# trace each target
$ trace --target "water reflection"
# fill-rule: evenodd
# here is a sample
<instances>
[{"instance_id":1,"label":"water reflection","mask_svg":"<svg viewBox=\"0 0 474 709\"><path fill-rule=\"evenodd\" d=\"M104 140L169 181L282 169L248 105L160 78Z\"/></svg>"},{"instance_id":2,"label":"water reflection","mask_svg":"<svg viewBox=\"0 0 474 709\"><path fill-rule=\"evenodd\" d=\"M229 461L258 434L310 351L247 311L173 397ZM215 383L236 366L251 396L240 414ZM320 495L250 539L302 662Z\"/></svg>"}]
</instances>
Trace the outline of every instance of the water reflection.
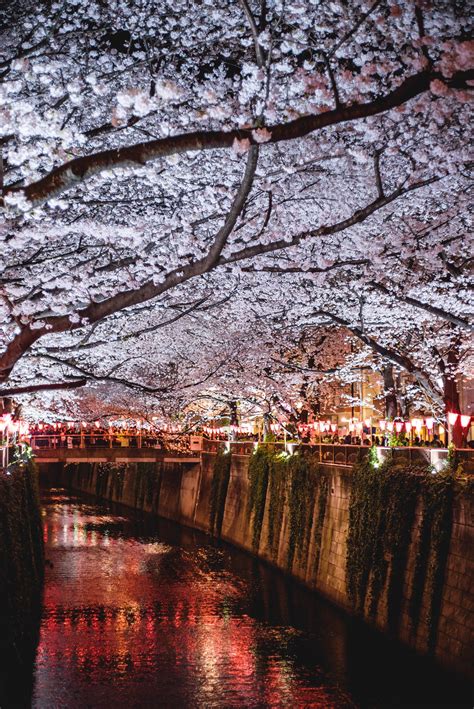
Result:
<instances>
[{"instance_id":1,"label":"water reflection","mask_svg":"<svg viewBox=\"0 0 474 709\"><path fill-rule=\"evenodd\" d=\"M250 557L228 548L216 548L204 536L165 522L138 522L55 491L45 500L44 534L50 565L47 569L41 637L37 654L33 705L39 707L235 707L351 707L359 705L384 705L374 689L366 691L357 684L365 671L352 675L355 664L348 652L355 632L342 615Z\"/></svg>"}]
</instances>

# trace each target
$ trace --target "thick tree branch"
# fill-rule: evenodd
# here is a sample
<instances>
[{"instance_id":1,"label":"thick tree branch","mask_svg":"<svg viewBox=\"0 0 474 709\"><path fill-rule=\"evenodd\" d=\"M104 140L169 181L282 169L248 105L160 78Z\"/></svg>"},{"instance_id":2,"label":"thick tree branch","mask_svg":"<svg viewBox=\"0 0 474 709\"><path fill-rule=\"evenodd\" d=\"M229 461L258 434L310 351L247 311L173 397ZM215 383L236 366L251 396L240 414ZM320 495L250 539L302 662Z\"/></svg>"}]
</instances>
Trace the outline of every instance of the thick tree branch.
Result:
<instances>
[{"instance_id":1,"label":"thick tree branch","mask_svg":"<svg viewBox=\"0 0 474 709\"><path fill-rule=\"evenodd\" d=\"M428 375L419 368L415 364L409 357L384 346L372 337L363 332L359 327L353 325L348 321L334 314L324 310L319 310L313 315L327 317L336 324L345 328L385 360L397 365L413 376L428 396L440 406L443 406L443 398L433 385Z\"/></svg>"},{"instance_id":2,"label":"thick tree branch","mask_svg":"<svg viewBox=\"0 0 474 709\"><path fill-rule=\"evenodd\" d=\"M6 389L0 389L0 398L33 393L43 391L68 390L82 387L87 384L87 379L81 379L68 382L48 383L33 385L18 387L13 387Z\"/></svg>"},{"instance_id":3,"label":"thick tree branch","mask_svg":"<svg viewBox=\"0 0 474 709\"><path fill-rule=\"evenodd\" d=\"M171 155L191 151L199 151L231 148L235 140L248 139L251 144L257 144L252 129L235 129L228 131L198 131L140 143L120 148L106 150L72 160L56 168L41 179L23 188L10 189L9 193L21 191L32 204L39 204L54 195L75 186L101 171L118 166L143 165L150 161ZM379 114L401 105L413 98L429 90L430 84L435 78L441 80L453 89L465 89L468 81L474 79L474 69L455 73L449 80L440 74L428 71L424 71L407 78L395 89L384 96L378 97L366 103L356 103L317 115L311 114L283 124L276 124L267 128L271 135L268 144L297 139L326 127Z\"/></svg>"},{"instance_id":4,"label":"thick tree branch","mask_svg":"<svg viewBox=\"0 0 474 709\"><path fill-rule=\"evenodd\" d=\"M448 312L436 306L426 303L424 303L415 298L397 293L395 294L382 284L372 281L370 284L373 288L407 304L430 313L435 316L452 323L462 328L472 331L474 328L467 320Z\"/></svg>"},{"instance_id":5,"label":"thick tree branch","mask_svg":"<svg viewBox=\"0 0 474 709\"><path fill-rule=\"evenodd\" d=\"M193 278L201 275L218 266L243 260L267 253L285 249L298 244L305 239L335 234L363 221L380 209L389 204L399 197L434 182L438 178L430 178L406 187L401 187L382 199L378 198L346 219L331 225L326 225L314 230L297 234L289 240L282 239L268 244L258 244L245 248L226 257L215 258L221 251L225 243L226 225L218 233L215 242L206 256L195 262L174 270L159 284L149 281L137 289L121 292L99 302L94 302L77 312L73 323L69 315L43 318L44 325L36 330L26 326L13 338L0 358L0 381L5 381L16 363L37 340L48 334L63 332L76 329L103 319L116 312L152 299ZM248 179L252 171L253 159L250 155L243 181L234 202L231 213L236 203L244 205L243 194L250 189ZM234 213L225 223L231 223L238 216Z\"/></svg>"}]
</instances>

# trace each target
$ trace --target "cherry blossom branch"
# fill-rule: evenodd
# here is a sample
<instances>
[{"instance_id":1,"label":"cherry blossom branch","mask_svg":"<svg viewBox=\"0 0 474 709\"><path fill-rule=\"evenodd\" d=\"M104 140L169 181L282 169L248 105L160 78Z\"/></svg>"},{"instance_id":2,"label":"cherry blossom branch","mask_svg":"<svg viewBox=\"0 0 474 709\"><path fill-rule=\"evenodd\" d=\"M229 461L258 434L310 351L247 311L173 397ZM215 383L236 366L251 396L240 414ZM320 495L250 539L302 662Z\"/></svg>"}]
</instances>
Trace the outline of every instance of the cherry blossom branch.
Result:
<instances>
[{"instance_id":1,"label":"cherry blossom branch","mask_svg":"<svg viewBox=\"0 0 474 709\"><path fill-rule=\"evenodd\" d=\"M33 393L43 391L68 390L83 387L87 384L87 379L83 378L83 379L66 382L52 383L48 383L25 386L13 387L5 389L0 389L0 397L7 397Z\"/></svg>"},{"instance_id":2,"label":"cherry blossom branch","mask_svg":"<svg viewBox=\"0 0 474 709\"><path fill-rule=\"evenodd\" d=\"M243 208L246 196L250 190L256 163L256 153L250 149L245 175L225 224L219 232L207 255L197 261L171 271L159 285L150 280L138 288L120 292L99 302L94 302L77 312L72 321L70 315L45 317L36 329L26 325L10 342L0 359L0 381L5 381L15 365L37 340L48 334L70 331L82 327L86 324L92 324L126 308L148 301L193 278L202 275L218 266L247 259L270 252L282 250L298 244L305 239L335 234L363 221L380 209L407 193L437 181L440 178L429 178L406 187L400 187L382 199L378 197L361 210L357 210L351 217L331 225L325 225L317 229L295 235L288 240L283 239L267 244L259 244L239 250L227 257L220 256L226 240L238 215L235 208L237 204Z\"/></svg>"},{"instance_id":3,"label":"cherry blossom branch","mask_svg":"<svg viewBox=\"0 0 474 709\"><path fill-rule=\"evenodd\" d=\"M151 161L168 156L185 152L231 148L236 141L248 140L250 144L258 145L253 129L234 129L229 131L197 131L102 151L74 159L57 167L39 180L23 188L7 189L7 194L22 192L27 200L33 204L39 204L56 194L72 188L96 174L113 167L143 165ZM466 89L468 81L474 79L474 69L456 72L449 80L439 73L428 71L422 71L405 79L398 87L386 94L366 103L352 103L323 113L304 116L289 122L276 124L266 127L270 135L267 143L272 144L300 138L323 128L379 114L401 105L413 98L428 91L433 80L441 80L451 89Z\"/></svg>"},{"instance_id":4,"label":"cherry blossom branch","mask_svg":"<svg viewBox=\"0 0 474 709\"><path fill-rule=\"evenodd\" d=\"M460 327L473 331L474 328L467 320L446 311L436 306L426 303L424 303L415 298L397 293L395 297L401 301L416 308L424 310L442 319L452 323ZM382 284L372 281L370 284L371 287L390 296L394 297L394 294L387 287Z\"/></svg>"},{"instance_id":5,"label":"cherry blossom branch","mask_svg":"<svg viewBox=\"0 0 474 709\"><path fill-rule=\"evenodd\" d=\"M343 318L325 310L319 310L313 315L327 317L336 324L345 328L385 360L397 365L412 375L430 398L442 407L443 403L442 397L436 389L427 374L422 370L406 355L402 354L382 345L374 338L368 335L359 328Z\"/></svg>"}]
</instances>

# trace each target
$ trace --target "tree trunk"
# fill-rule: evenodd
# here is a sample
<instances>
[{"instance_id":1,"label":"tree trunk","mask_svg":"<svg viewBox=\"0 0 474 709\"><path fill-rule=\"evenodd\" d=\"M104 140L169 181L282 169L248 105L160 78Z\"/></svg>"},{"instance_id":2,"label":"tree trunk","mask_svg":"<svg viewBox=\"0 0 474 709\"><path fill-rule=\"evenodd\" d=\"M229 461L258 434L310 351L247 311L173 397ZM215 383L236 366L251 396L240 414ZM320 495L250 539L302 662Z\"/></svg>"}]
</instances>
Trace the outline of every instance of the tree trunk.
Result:
<instances>
[{"instance_id":1,"label":"tree trunk","mask_svg":"<svg viewBox=\"0 0 474 709\"><path fill-rule=\"evenodd\" d=\"M384 395L385 397L385 418L393 420L397 415L397 399L392 365L386 365L383 369Z\"/></svg>"},{"instance_id":2,"label":"tree trunk","mask_svg":"<svg viewBox=\"0 0 474 709\"><path fill-rule=\"evenodd\" d=\"M445 406L446 419L449 412L454 412L460 414L460 406L459 393L457 388L456 379L444 376L444 393L443 398ZM460 420L460 416L459 415L454 425L450 425L447 418L447 429L449 432L450 441L458 448L463 447L463 432Z\"/></svg>"},{"instance_id":3,"label":"tree trunk","mask_svg":"<svg viewBox=\"0 0 474 709\"><path fill-rule=\"evenodd\" d=\"M463 432L459 415L454 425L449 425L447 416L449 412L460 413L460 399L455 376L450 373L449 369L453 370L458 364L458 350L457 343L449 349L447 358L448 372L445 372L443 378L443 398L450 441L458 448L463 447Z\"/></svg>"}]
</instances>

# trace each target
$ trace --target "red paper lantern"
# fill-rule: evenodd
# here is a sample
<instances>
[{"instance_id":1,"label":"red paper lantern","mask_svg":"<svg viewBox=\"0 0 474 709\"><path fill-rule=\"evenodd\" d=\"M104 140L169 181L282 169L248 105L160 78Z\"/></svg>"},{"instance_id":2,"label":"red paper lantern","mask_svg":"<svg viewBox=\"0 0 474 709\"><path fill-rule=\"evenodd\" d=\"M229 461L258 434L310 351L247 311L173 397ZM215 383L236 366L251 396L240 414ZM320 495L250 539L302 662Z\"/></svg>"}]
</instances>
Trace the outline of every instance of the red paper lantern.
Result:
<instances>
[{"instance_id":1,"label":"red paper lantern","mask_svg":"<svg viewBox=\"0 0 474 709\"><path fill-rule=\"evenodd\" d=\"M471 420L471 416L469 415L461 415L460 419L462 428L467 428L470 424Z\"/></svg>"},{"instance_id":2,"label":"red paper lantern","mask_svg":"<svg viewBox=\"0 0 474 709\"><path fill-rule=\"evenodd\" d=\"M459 414L455 412L449 412L447 416L448 417L448 421L451 426L454 426L458 418Z\"/></svg>"},{"instance_id":3,"label":"red paper lantern","mask_svg":"<svg viewBox=\"0 0 474 709\"><path fill-rule=\"evenodd\" d=\"M401 433L403 426L403 422L395 422L395 428L397 432L397 433Z\"/></svg>"}]
</instances>

